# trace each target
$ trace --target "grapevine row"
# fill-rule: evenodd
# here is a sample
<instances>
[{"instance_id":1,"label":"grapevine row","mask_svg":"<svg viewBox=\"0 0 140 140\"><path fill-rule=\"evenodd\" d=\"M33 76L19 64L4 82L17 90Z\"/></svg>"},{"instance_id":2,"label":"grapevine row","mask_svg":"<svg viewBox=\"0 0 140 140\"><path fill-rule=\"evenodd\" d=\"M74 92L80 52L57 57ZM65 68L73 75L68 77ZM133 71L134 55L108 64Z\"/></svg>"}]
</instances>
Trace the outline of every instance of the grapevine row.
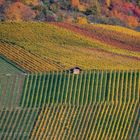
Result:
<instances>
[{"instance_id":1,"label":"grapevine row","mask_svg":"<svg viewBox=\"0 0 140 140\"><path fill-rule=\"evenodd\" d=\"M35 126L31 135L31 140L44 139L61 139L59 140L75 139L73 140L80 139L82 140L87 139L95 139L100 140L107 139L111 140L112 139L117 139L121 140L126 139L136 139L137 136L138 138L138 130L137 128L139 124L135 122L138 118L138 114L136 117L135 115L139 111L139 107L138 102L134 102L125 104L103 103L95 103L91 105L78 106L64 105L57 104L53 105L47 106L43 109L41 114L39 116Z\"/></svg>"},{"instance_id":2,"label":"grapevine row","mask_svg":"<svg viewBox=\"0 0 140 140\"><path fill-rule=\"evenodd\" d=\"M84 71L79 74L80 75L75 75L68 72L53 72L47 73L31 74L26 77L25 78L24 87L21 99L20 105L24 107L37 107L48 104L55 103L68 104L77 105L92 104L95 102L118 102L123 103L127 102L138 101L139 99L140 72L138 71L110 71L112 72L104 71L93 70L89 71Z\"/></svg>"},{"instance_id":3,"label":"grapevine row","mask_svg":"<svg viewBox=\"0 0 140 140\"><path fill-rule=\"evenodd\" d=\"M31 72L40 72L52 70L58 70L62 69L62 67L50 61L53 61L49 59L42 58L39 56L35 54L30 53L22 48L13 46L9 44L4 43L0 45L1 54L5 56L9 59L14 62L25 70Z\"/></svg>"},{"instance_id":4,"label":"grapevine row","mask_svg":"<svg viewBox=\"0 0 140 140\"><path fill-rule=\"evenodd\" d=\"M19 103L21 99L22 93L23 88L24 84L25 75L21 74L16 74L18 75L0 75L0 109L3 108L13 108L19 106Z\"/></svg>"},{"instance_id":5,"label":"grapevine row","mask_svg":"<svg viewBox=\"0 0 140 140\"><path fill-rule=\"evenodd\" d=\"M31 133L35 122L37 118L40 111L40 109L36 109L18 108L13 108L15 109L1 110L0 111L0 139L6 140L10 138L11 139L29 139L29 137Z\"/></svg>"}]
</instances>

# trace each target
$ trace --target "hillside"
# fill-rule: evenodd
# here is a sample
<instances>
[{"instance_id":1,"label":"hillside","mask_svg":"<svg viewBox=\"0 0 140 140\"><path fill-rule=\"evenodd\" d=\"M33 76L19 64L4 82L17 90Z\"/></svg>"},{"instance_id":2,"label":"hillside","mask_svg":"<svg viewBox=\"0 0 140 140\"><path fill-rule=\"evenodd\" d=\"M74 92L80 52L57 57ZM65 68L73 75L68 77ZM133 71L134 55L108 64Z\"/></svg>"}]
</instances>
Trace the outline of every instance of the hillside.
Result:
<instances>
[{"instance_id":1,"label":"hillside","mask_svg":"<svg viewBox=\"0 0 140 140\"><path fill-rule=\"evenodd\" d=\"M89 37L95 40L99 40L101 42L105 44L108 44L112 46L113 48L110 49L116 48L114 47L119 48L131 51L139 52L140 50L140 43L139 38L140 40L140 35L139 33L129 29L123 27L117 26L108 25L98 24L82 25L78 24L62 23L54 23L54 25L58 25L59 27L63 27L67 29L71 30L75 32Z\"/></svg>"},{"instance_id":2,"label":"hillside","mask_svg":"<svg viewBox=\"0 0 140 140\"><path fill-rule=\"evenodd\" d=\"M134 29L139 30L140 24L140 1L138 0L85 0L13 0L15 1L10 0L6 1L7 0L0 0L0 21L50 21L48 22L55 21L63 22L67 21L75 23L75 22L82 23L98 23L105 24L118 25L128 27Z\"/></svg>"},{"instance_id":3,"label":"hillside","mask_svg":"<svg viewBox=\"0 0 140 140\"><path fill-rule=\"evenodd\" d=\"M140 33L130 29L118 26L95 24L76 24L63 22L59 23L53 22L49 23L41 22L1 22L0 25L0 121L0 140L8 140L6 139L14 140L39 140L87 140L138 140L140 136L139 131L140 113L139 115L140 103ZM72 72L71 68L75 67L74 71L77 70L75 66L81 67L79 73Z\"/></svg>"},{"instance_id":4,"label":"hillside","mask_svg":"<svg viewBox=\"0 0 140 140\"><path fill-rule=\"evenodd\" d=\"M105 29L101 27L89 26L84 29L83 30L83 26L78 27L85 33L78 32L66 27L64 29L63 25L59 25L59 27L54 24L42 23L28 22L14 23L16 22L11 23L7 22L8 23L0 23L0 53L16 63L28 71L33 72L41 71L60 70L68 69L75 66L79 66L83 69L140 69L140 54L139 50L140 38L140 33L133 31L129 30L130 34L125 33L121 33L113 29L114 33L112 37L112 30L107 28ZM123 28L123 32L128 32L128 29ZM103 31L103 35L101 37L100 35ZM120 34L123 37L118 38ZM132 46L129 50L129 48L132 44ZM119 43L121 45L119 48Z\"/></svg>"}]
</instances>

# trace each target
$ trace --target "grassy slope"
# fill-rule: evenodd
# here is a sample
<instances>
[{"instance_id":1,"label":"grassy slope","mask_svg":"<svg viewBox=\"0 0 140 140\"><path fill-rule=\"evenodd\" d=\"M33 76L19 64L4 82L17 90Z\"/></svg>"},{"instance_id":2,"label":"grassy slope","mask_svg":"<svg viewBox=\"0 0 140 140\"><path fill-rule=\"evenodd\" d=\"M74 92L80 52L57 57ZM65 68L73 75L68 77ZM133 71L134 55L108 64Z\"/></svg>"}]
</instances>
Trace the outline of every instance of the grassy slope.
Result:
<instances>
[{"instance_id":1,"label":"grassy slope","mask_svg":"<svg viewBox=\"0 0 140 140\"><path fill-rule=\"evenodd\" d=\"M118 48L116 48L110 45L106 44L103 43L97 40L94 40L88 37L85 37L74 32L63 28L57 27L54 25L49 24L45 23L35 23L31 22L33 23L8 23L0 24L0 41L5 43L6 44L10 44L13 46L19 46L25 49L26 50L39 55L43 58L44 57L46 57L54 61L55 63L60 64L64 66L63 69L66 69L73 66L77 65L84 69L92 69L96 68L105 69L140 69L140 56L139 52L135 52Z\"/></svg>"},{"instance_id":2,"label":"grassy slope","mask_svg":"<svg viewBox=\"0 0 140 140\"><path fill-rule=\"evenodd\" d=\"M14 74L23 72L19 70L21 69L17 69L19 68L13 66L12 63L11 63L7 61L1 57L0 58L0 75L3 74L7 74L9 73Z\"/></svg>"}]
</instances>

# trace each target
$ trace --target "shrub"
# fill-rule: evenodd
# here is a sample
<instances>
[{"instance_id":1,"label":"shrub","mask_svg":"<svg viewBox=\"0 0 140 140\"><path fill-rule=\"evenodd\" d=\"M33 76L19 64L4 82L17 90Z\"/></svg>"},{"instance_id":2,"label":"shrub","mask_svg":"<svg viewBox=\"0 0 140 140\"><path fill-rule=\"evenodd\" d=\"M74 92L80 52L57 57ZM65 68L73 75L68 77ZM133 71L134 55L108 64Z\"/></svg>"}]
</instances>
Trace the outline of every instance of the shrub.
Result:
<instances>
[{"instance_id":1,"label":"shrub","mask_svg":"<svg viewBox=\"0 0 140 140\"><path fill-rule=\"evenodd\" d=\"M114 25L127 26L127 24L119 19L114 17L110 17L100 16L102 17L96 16L89 16L89 18L88 18L90 22L102 24L107 24Z\"/></svg>"},{"instance_id":2,"label":"shrub","mask_svg":"<svg viewBox=\"0 0 140 140\"><path fill-rule=\"evenodd\" d=\"M20 21L24 20L22 21L27 21L33 19L35 16L35 12L34 11L30 9L31 8L19 2L14 2L16 3L11 4L7 9L5 12L6 19L14 21L13 20Z\"/></svg>"},{"instance_id":3,"label":"shrub","mask_svg":"<svg viewBox=\"0 0 140 140\"><path fill-rule=\"evenodd\" d=\"M4 4L5 1L4 0L0 0L0 7L3 3Z\"/></svg>"},{"instance_id":4,"label":"shrub","mask_svg":"<svg viewBox=\"0 0 140 140\"><path fill-rule=\"evenodd\" d=\"M87 15L96 15L97 14L97 10L95 5L94 7L90 8L88 8L85 12L84 11L85 15L89 16Z\"/></svg>"},{"instance_id":5,"label":"shrub","mask_svg":"<svg viewBox=\"0 0 140 140\"><path fill-rule=\"evenodd\" d=\"M140 32L140 26L138 26L134 29L139 32Z\"/></svg>"},{"instance_id":6,"label":"shrub","mask_svg":"<svg viewBox=\"0 0 140 140\"><path fill-rule=\"evenodd\" d=\"M72 7L77 8L78 8L80 4L79 0L71 0Z\"/></svg>"},{"instance_id":7,"label":"shrub","mask_svg":"<svg viewBox=\"0 0 140 140\"><path fill-rule=\"evenodd\" d=\"M46 21L51 22L55 22L56 21L56 17L51 15L47 15L46 17Z\"/></svg>"},{"instance_id":8,"label":"shrub","mask_svg":"<svg viewBox=\"0 0 140 140\"><path fill-rule=\"evenodd\" d=\"M87 24L88 22L86 17L77 17L77 23L82 24Z\"/></svg>"},{"instance_id":9,"label":"shrub","mask_svg":"<svg viewBox=\"0 0 140 140\"><path fill-rule=\"evenodd\" d=\"M28 5L32 5L36 6L39 5L39 0L22 0L20 1Z\"/></svg>"}]
</instances>

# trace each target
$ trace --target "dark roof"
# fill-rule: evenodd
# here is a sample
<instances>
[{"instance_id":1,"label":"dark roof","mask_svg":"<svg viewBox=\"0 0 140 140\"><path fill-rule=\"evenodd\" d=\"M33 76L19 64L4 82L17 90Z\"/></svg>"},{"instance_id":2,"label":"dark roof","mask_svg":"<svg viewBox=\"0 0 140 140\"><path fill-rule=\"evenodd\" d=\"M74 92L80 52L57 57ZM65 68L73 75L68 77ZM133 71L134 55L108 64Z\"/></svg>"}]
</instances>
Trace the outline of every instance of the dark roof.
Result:
<instances>
[{"instance_id":1,"label":"dark roof","mask_svg":"<svg viewBox=\"0 0 140 140\"><path fill-rule=\"evenodd\" d=\"M64 70L64 71L73 73L75 69L77 69L81 71L83 70L79 67L77 66L74 67L66 70Z\"/></svg>"},{"instance_id":2,"label":"dark roof","mask_svg":"<svg viewBox=\"0 0 140 140\"><path fill-rule=\"evenodd\" d=\"M77 69L81 70L77 65L76 67L69 69L72 70Z\"/></svg>"}]
</instances>

